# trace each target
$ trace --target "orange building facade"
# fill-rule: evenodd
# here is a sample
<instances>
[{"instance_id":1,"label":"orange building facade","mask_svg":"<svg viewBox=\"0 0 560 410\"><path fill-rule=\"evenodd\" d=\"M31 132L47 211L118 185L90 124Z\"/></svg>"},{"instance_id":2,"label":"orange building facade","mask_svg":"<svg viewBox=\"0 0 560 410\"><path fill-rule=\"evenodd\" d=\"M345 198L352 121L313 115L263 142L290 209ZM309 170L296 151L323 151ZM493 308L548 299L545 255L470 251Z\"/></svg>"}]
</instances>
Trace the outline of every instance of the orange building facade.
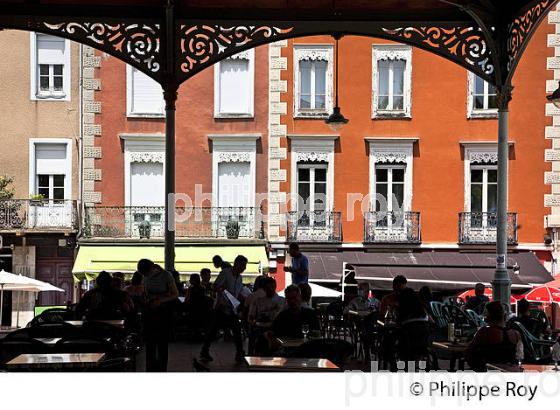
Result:
<instances>
[{"instance_id":1,"label":"orange building facade","mask_svg":"<svg viewBox=\"0 0 560 410\"><path fill-rule=\"evenodd\" d=\"M334 105L336 78L336 42L328 35L295 39L279 44L272 54L270 78L280 80L270 88L283 90L271 96L271 113L280 113L279 124L271 124L269 169L270 209L284 211L287 223L270 217L269 238L280 269L283 264L283 242L299 242L310 255L311 266L319 271L315 280L332 281L340 279L344 263L363 264L356 272L365 280L371 279L381 288L390 288L390 279L416 262L429 271L430 280L417 283L445 282L445 273L436 273L437 267L449 263L455 268L466 269L476 265L486 272L464 280L468 283L490 278L494 262L497 160L497 109L492 87L460 67L420 49L373 38L347 36L339 40L339 106L349 122L336 133L324 122ZM556 165L550 161L553 147L552 107L546 103L545 95L555 89L552 68L555 52L555 13L551 13L548 23L543 23L529 45L513 81L514 89L510 110L509 191L509 230L510 258L508 264L512 271L528 274L543 267L516 259L531 254L549 269L553 268L556 208L550 208L557 188L551 185ZM429 251L456 262L422 261ZM394 268L381 272L370 266L394 264ZM465 262L460 262L467 254L478 255Z\"/></svg>"}]
</instances>

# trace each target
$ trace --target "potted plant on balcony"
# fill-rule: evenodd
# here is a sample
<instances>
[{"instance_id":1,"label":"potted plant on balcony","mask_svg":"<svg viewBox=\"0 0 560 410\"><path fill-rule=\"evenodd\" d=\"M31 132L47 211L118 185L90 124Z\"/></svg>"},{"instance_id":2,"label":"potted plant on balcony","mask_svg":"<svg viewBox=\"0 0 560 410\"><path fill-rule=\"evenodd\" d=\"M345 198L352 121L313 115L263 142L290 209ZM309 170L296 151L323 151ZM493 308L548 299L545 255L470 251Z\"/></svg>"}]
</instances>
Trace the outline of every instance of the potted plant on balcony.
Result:
<instances>
[{"instance_id":1,"label":"potted plant on balcony","mask_svg":"<svg viewBox=\"0 0 560 410\"><path fill-rule=\"evenodd\" d=\"M138 227L139 235L141 239L143 238L150 239L151 233L151 224L148 220L144 220L139 223Z\"/></svg>"},{"instance_id":2,"label":"potted plant on balcony","mask_svg":"<svg viewBox=\"0 0 560 410\"><path fill-rule=\"evenodd\" d=\"M239 224L238 220L230 218L226 224L226 234L228 239L238 239L239 235Z\"/></svg>"},{"instance_id":3,"label":"potted plant on balcony","mask_svg":"<svg viewBox=\"0 0 560 410\"><path fill-rule=\"evenodd\" d=\"M30 197L30 201L31 205L38 206L42 206L45 202L45 198L43 194L31 194Z\"/></svg>"}]
</instances>

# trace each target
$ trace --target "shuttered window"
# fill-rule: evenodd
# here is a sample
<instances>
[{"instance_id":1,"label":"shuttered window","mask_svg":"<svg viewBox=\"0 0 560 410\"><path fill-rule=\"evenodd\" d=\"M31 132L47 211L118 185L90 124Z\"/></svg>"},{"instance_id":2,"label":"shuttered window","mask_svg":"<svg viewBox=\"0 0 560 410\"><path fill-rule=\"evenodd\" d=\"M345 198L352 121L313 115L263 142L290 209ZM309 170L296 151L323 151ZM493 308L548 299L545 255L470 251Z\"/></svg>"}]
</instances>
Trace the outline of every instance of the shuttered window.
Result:
<instances>
[{"instance_id":1,"label":"shuttered window","mask_svg":"<svg viewBox=\"0 0 560 410\"><path fill-rule=\"evenodd\" d=\"M67 96L70 81L69 58L68 54L70 51L67 46L67 40L49 35L39 34L35 34L35 54L34 81L35 85L34 90L34 95L38 98L48 98L59 99Z\"/></svg>"},{"instance_id":2,"label":"shuttered window","mask_svg":"<svg viewBox=\"0 0 560 410\"><path fill-rule=\"evenodd\" d=\"M162 88L157 82L138 70L129 66L127 70L127 106L128 115L153 116L164 116L164 102Z\"/></svg>"},{"instance_id":3,"label":"shuttered window","mask_svg":"<svg viewBox=\"0 0 560 410\"><path fill-rule=\"evenodd\" d=\"M254 80L253 82L254 72L253 51L251 50L242 55L229 58L218 63L215 69L215 116L253 116Z\"/></svg>"}]
</instances>

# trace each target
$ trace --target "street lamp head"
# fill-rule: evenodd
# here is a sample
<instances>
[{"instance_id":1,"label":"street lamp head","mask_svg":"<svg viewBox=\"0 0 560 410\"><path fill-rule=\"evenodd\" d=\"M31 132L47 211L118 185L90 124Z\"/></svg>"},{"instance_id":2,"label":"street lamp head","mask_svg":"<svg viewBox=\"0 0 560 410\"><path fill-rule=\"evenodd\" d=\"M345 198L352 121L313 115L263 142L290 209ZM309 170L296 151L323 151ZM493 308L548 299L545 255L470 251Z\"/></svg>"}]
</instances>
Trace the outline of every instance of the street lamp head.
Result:
<instances>
[{"instance_id":1,"label":"street lamp head","mask_svg":"<svg viewBox=\"0 0 560 410\"><path fill-rule=\"evenodd\" d=\"M560 108L560 84L559 82L559 87L550 95L547 96L547 100L552 103L553 103L555 107Z\"/></svg>"},{"instance_id":2,"label":"street lamp head","mask_svg":"<svg viewBox=\"0 0 560 410\"><path fill-rule=\"evenodd\" d=\"M332 113L329 116L325 121L326 124L335 132L336 132L340 131L343 126L349 122L350 121L346 118L344 116L341 112L339 107L335 106Z\"/></svg>"}]
</instances>

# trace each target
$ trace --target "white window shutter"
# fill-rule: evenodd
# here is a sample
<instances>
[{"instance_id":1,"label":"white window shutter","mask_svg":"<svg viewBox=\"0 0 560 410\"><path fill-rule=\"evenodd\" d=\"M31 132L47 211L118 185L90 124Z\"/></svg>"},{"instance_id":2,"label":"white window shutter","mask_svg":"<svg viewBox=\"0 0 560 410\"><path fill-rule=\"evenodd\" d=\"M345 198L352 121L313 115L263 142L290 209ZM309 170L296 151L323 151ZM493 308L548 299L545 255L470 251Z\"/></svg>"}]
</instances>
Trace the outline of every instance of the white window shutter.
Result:
<instances>
[{"instance_id":1,"label":"white window shutter","mask_svg":"<svg viewBox=\"0 0 560 410\"><path fill-rule=\"evenodd\" d=\"M39 143L35 145L35 154L36 164L35 166L36 174L66 174L67 165L66 150L66 144L53 144L47 143L43 144Z\"/></svg>"},{"instance_id":2,"label":"white window shutter","mask_svg":"<svg viewBox=\"0 0 560 410\"><path fill-rule=\"evenodd\" d=\"M247 59L235 58L237 59L227 59L220 62L219 85L220 89L219 94L219 112L227 114L249 114L251 110L250 106L252 87L250 79L249 60Z\"/></svg>"},{"instance_id":3,"label":"white window shutter","mask_svg":"<svg viewBox=\"0 0 560 410\"><path fill-rule=\"evenodd\" d=\"M155 81L140 71L132 67L131 73L132 77L131 85L132 87L132 97L131 112L134 114L163 114L164 110L164 104L162 87Z\"/></svg>"},{"instance_id":4,"label":"white window shutter","mask_svg":"<svg viewBox=\"0 0 560 410\"><path fill-rule=\"evenodd\" d=\"M65 43L64 39L48 35L37 34L37 56L38 64L47 64L51 65L64 64Z\"/></svg>"},{"instance_id":5,"label":"white window shutter","mask_svg":"<svg viewBox=\"0 0 560 410\"><path fill-rule=\"evenodd\" d=\"M130 199L130 206L164 206L165 196L164 186L163 165L162 163L131 162L130 167Z\"/></svg>"},{"instance_id":6,"label":"white window shutter","mask_svg":"<svg viewBox=\"0 0 560 410\"><path fill-rule=\"evenodd\" d=\"M226 162L218 164L218 207L250 207L250 191L251 187L250 170L250 162Z\"/></svg>"}]
</instances>

